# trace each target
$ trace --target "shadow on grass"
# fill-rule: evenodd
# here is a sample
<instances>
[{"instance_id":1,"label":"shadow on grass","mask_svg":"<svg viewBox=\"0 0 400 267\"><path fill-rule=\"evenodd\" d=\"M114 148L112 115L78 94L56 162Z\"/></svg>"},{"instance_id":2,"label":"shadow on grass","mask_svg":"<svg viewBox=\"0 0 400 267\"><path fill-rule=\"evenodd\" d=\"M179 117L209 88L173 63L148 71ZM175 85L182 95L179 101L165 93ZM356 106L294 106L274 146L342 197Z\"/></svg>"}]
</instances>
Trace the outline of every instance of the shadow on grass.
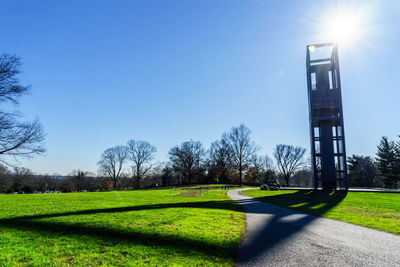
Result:
<instances>
[{"instance_id":1,"label":"shadow on grass","mask_svg":"<svg viewBox=\"0 0 400 267\"><path fill-rule=\"evenodd\" d=\"M262 253L264 257L270 253L278 255L285 249L279 246L282 242L287 240L304 230L304 227L310 224L317 218L340 203L347 195L347 191L335 191L331 192L315 191L297 191L299 192L249 199L238 200L237 202L241 204L249 215L247 223L253 223L253 232L249 232L247 237L240 250L240 254L236 261L240 264L252 264L257 257ZM261 209L265 211L266 217L262 218L257 217L252 221L252 214L259 214ZM304 213L300 213L286 208L295 209ZM274 205L268 205L268 208L263 202L267 202Z\"/></svg>"},{"instance_id":2,"label":"shadow on grass","mask_svg":"<svg viewBox=\"0 0 400 267\"><path fill-rule=\"evenodd\" d=\"M167 234L142 232L131 229L117 229L64 222L57 222L42 220L50 218L79 215L88 215L102 213L116 213L147 210L155 210L170 208L196 208L219 209L238 211L243 209L232 201L217 201L170 203L101 209L95 209L58 213L0 219L0 226L8 228L54 235L54 237L67 235L76 238L83 236L114 242L119 242L178 249L183 251L194 250L212 256L225 257L229 258L238 244L222 244L210 241L189 239ZM286 221L281 219L293 212L273 206L267 210L261 206L259 200L286 206L297 205L301 204L303 209L315 207L324 203L324 205L313 209L314 215L321 215L339 203L346 195L341 192L336 192L330 195L324 192L299 192L295 193L238 201L244 208L248 212L273 215L272 220L262 226L258 235L246 247L246 260L256 256L260 253L273 247L297 232L317 217L311 215L303 216L292 221ZM264 236L268 236L267 241Z\"/></svg>"},{"instance_id":3,"label":"shadow on grass","mask_svg":"<svg viewBox=\"0 0 400 267\"><path fill-rule=\"evenodd\" d=\"M110 227L92 226L92 225L66 222L48 221L45 219L69 216L88 215L103 213L109 214L126 212L150 210L156 211L161 209L174 208L195 208L218 209L237 211L243 211L242 207L230 200L224 201L216 201L194 202L156 204L100 209L95 209L56 213L0 219L0 226L7 228L35 232L41 234L50 234L55 237L62 236L68 236L79 239L80 237L84 236L107 241L114 243L120 243L141 244L149 246L169 248L184 251L197 251L212 256L231 258L237 247L236 242L225 242L224 247L219 243L211 241L180 237L172 234L142 232L135 229L117 229Z\"/></svg>"}]
</instances>

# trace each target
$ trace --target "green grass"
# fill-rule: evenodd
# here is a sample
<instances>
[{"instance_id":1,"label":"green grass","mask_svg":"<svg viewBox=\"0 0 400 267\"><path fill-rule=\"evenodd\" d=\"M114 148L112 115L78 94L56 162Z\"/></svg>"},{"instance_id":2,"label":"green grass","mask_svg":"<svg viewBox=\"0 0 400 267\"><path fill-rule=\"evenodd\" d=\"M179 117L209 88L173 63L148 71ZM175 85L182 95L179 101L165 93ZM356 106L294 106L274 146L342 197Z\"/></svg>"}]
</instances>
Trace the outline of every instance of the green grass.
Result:
<instances>
[{"instance_id":1,"label":"green grass","mask_svg":"<svg viewBox=\"0 0 400 267\"><path fill-rule=\"evenodd\" d=\"M256 189L242 192L247 195L272 204L299 211L327 218L339 220L384 231L396 234L400 234L400 194L392 193L378 193L350 192L346 193L341 191L331 193L306 191L289 190L275 191L266 191Z\"/></svg>"},{"instance_id":2,"label":"green grass","mask_svg":"<svg viewBox=\"0 0 400 267\"><path fill-rule=\"evenodd\" d=\"M229 266L234 264L232 259L237 250L238 244L245 227L244 215L240 207L228 198L223 190L211 190L187 188L183 190L150 190L90 193L10 195L0 195L0 265L44 265L48 266L73 265L96 265L139 266L143 265L160 266L181 266L216 265Z\"/></svg>"}]
</instances>

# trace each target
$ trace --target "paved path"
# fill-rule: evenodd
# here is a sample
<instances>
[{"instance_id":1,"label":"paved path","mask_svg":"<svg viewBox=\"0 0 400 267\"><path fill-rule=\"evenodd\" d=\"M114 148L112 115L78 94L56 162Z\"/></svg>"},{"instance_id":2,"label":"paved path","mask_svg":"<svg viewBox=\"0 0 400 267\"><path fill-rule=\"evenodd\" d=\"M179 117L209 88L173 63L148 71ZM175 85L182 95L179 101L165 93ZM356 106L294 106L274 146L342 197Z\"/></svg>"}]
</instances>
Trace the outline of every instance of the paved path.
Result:
<instances>
[{"instance_id":1,"label":"paved path","mask_svg":"<svg viewBox=\"0 0 400 267\"><path fill-rule=\"evenodd\" d=\"M239 256L236 261L239 266L362 266L400 266L400 236L395 235L339 221L322 218L290 210L259 201L240 193L243 189L227 191L227 195L245 208L247 227L247 232L239 250Z\"/></svg>"}]
</instances>

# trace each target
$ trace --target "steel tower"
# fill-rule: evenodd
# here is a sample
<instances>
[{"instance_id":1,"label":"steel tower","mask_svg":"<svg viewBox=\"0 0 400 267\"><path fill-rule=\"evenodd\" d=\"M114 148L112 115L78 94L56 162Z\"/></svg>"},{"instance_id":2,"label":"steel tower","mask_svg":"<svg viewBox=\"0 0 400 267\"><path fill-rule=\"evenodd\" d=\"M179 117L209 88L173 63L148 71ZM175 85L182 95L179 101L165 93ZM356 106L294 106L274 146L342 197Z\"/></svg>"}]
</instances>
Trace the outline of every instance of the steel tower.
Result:
<instances>
[{"instance_id":1,"label":"steel tower","mask_svg":"<svg viewBox=\"0 0 400 267\"><path fill-rule=\"evenodd\" d=\"M313 179L313 183L314 189L322 188L324 190L335 190L339 188L343 188L348 189L345 141L342 104L339 65L337 46L335 43L326 43L307 46L307 59L306 57L309 112L310 134L311 140L311 152Z\"/></svg>"}]
</instances>

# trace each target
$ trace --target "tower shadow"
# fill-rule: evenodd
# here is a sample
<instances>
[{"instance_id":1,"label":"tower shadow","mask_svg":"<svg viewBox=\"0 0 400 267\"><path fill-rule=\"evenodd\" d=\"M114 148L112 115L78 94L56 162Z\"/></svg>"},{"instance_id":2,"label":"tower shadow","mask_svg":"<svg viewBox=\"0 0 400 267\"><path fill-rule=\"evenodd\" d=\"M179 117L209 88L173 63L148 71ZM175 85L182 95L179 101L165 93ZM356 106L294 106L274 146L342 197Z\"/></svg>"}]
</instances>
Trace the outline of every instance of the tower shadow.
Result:
<instances>
[{"instance_id":1,"label":"tower shadow","mask_svg":"<svg viewBox=\"0 0 400 267\"><path fill-rule=\"evenodd\" d=\"M243 206L248 215L248 222L252 223L254 227L252 233L248 233L247 237L242 244L240 250L240 254L237 258L237 263L246 265L251 262L261 254L265 254L279 247L281 243L301 232L316 219L340 203L347 195L347 191L299 191L294 193L284 194L236 201ZM259 216L252 216L261 213L265 214L264 219ZM266 206L264 202L271 204Z\"/></svg>"}]
</instances>

